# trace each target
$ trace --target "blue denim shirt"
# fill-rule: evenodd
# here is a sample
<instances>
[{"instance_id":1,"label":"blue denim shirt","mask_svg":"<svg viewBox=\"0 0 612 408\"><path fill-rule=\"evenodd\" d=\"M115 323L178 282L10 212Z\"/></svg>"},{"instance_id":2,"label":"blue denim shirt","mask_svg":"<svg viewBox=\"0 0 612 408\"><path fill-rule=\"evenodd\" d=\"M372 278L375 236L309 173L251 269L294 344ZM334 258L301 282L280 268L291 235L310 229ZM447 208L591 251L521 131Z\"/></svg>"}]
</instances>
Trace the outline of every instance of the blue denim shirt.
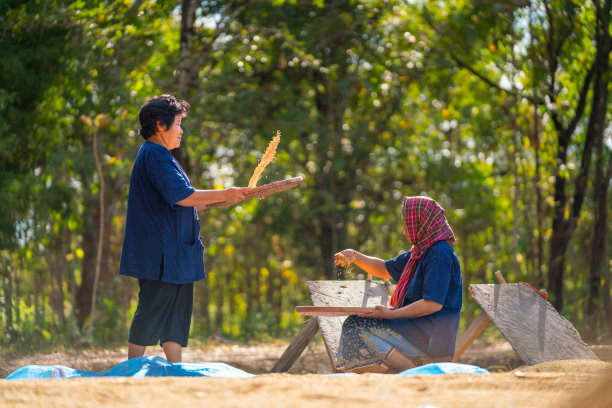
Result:
<instances>
[{"instance_id":1,"label":"blue denim shirt","mask_svg":"<svg viewBox=\"0 0 612 408\"><path fill-rule=\"evenodd\" d=\"M389 319L392 327L424 352L433 357L440 356L453 355L456 341L463 295L461 270L458 257L450 244L445 241L439 241L429 247L418 261L413 278L405 294L404 306L422 299L432 300L442 305L442 309L430 315L417 318ZM398 283L402 272L410 257L410 251L385 262L387 270L394 280Z\"/></svg>"},{"instance_id":2,"label":"blue denim shirt","mask_svg":"<svg viewBox=\"0 0 612 408\"><path fill-rule=\"evenodd\" d=\"M177 284L193 282L204 278L203 244L199 235L199 221L196 208L179 206L175 204L189 196L196 190L179 164L165 147L147 140L140 148L132 170L129 191L125 231L120 262L119 274L136 278L159 280L163 261L163 274L160 281Z\"/></svg>"}]
</instances>

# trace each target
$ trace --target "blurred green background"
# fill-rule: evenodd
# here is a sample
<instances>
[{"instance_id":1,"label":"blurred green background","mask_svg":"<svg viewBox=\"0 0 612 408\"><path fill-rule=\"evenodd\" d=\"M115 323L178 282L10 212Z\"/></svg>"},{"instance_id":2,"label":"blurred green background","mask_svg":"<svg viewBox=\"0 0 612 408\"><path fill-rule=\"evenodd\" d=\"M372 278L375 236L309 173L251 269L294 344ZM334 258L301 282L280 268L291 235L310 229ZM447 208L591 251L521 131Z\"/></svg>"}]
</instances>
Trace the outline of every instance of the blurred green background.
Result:
<instances>
[{"instance_id":1,"label":"blurred green background","mask_svg":"<svg viewBox=\"0 0 612 408\"><path fill-rule=\"evenodd\" d=\"M143 139L138 134L138 110L149 96L169 92L189 101L193 109L184 123L183 147L174 152L196 187L204 189L246 185L275 130L283 132L275 160L266 170L259 184L299 175L306 179L301 186L262 201L254 200L233 207L200 212L208 278L197 283L191 337L204 340L213 334L240 341L264 341L290 337L302 327L294 306L310 304L305 281L319 279L364 279L358 268L342 271L333 266L333 253L347 247L386 259L410 248L401 231L401 196L428 195L442 204L458 239L454 245L462 264L465 289L462 328L480 311L466 289L469 283L494 283L494 272L500 269L509 282L524 281L548 290L552 304L591 342L609 342L612 329L609 241L611 224L612 128L610 124L610 0L604 1L433 1L359 0L113 1L3 0L0 9L0 344L11 349L37 349L88 344L106 347L124 343L136 303L137 281L117 276L131 167Z\"/></svg>"}]
</instances>

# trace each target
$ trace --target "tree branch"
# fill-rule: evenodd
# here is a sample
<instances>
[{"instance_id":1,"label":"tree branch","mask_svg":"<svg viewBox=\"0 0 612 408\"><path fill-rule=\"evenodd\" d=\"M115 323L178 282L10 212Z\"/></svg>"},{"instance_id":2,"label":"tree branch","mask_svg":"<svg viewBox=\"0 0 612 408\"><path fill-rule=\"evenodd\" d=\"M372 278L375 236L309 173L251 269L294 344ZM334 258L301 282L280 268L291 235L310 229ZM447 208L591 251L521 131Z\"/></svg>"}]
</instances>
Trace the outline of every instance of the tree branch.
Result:
<instances>
[{"instance_id":1,"label":"tree branch","mask_svg":"<svg viewBox=\"0 0 612 408\"><path fill-rule=\"evenodd\" d=\"M463 68L467 70L484 82L490 86L498 90L519 98L524 98L537 105L545 105L544 99L537 98L533 96L523 94L515 91L502 88L500 85L494 82L489 78L484 75L468 64L455 54L451 51L447 51L451 57L459 67Z\"/></svg>"},{"instance_id":2,"label":"tree branch","mask_svg":"<svg viewBox=\"0 0 612 408\"><path fill-rule=\"evenodd\" d=\"M574 117L571 122L567 129L570 134L573 133L578 123L581 119L585 109L586 105L586 100L591 80L592 80L595 70L595 60L586 75L579 95L579 100Z\"/></svg>"}]
</instances>

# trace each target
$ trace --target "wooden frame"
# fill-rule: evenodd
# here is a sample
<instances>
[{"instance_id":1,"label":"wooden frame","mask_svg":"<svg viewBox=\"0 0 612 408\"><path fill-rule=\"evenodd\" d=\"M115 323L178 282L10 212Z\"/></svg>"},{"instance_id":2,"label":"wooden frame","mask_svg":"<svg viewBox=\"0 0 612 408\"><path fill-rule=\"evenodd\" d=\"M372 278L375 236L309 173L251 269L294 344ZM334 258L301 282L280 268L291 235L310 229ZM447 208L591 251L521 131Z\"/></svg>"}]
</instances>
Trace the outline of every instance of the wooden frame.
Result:
<instances>
[{"instance_id":1,"label":"wooden frame","mask_svg":"<svg viewBox=\"0 0 612 408\"><path fill-rule=\"evenodd\" d=\"M278 360L273 367L271 373L287 372L302 353L312 339L320 329L318 316L309 320ZM483 312L474 320L458 338L455 347L455 354L450 362L456 362L465 351L487 326L491 320L487 315ZM371 299L380 304L387 304L391 294L387 291L388 287L367 279L360 296L364 297L357 299L362 303L352 307L366 307ZM359 281L321 281L335 284L344 289L346 289L354 283ZM326 341L326 346L333 371L335 370L334 346L329 347ZM317 295L314 291L310 281L309 286L313 299L313 303L318 303ZM495 274L501 284L507 283L501 274L498 270ZM387 293L386 298L380 290L380 287Z\"/></svg>"}]
</instances>

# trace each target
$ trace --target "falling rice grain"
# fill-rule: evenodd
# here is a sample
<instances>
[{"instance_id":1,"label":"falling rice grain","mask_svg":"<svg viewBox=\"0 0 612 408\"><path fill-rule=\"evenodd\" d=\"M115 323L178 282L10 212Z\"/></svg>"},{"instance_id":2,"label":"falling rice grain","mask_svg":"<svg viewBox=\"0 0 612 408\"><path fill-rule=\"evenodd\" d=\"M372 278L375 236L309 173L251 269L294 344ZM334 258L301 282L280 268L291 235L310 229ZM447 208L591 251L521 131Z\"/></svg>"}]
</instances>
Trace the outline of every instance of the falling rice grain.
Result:
<instances>
[{"instance_id":1,"label":"falling rice grain","mask_svg":"<svg viewBox=\"0 0 612 408\"><path fill-rule=\"evenodd\" d=\"M277 147L280 141L281 134L280 130L277 130L275 135L267 147L263 155L250 180L249 179L248 187L255 187L261 175L266 167L274 158Z\"/></svg>"}]
</instances>

